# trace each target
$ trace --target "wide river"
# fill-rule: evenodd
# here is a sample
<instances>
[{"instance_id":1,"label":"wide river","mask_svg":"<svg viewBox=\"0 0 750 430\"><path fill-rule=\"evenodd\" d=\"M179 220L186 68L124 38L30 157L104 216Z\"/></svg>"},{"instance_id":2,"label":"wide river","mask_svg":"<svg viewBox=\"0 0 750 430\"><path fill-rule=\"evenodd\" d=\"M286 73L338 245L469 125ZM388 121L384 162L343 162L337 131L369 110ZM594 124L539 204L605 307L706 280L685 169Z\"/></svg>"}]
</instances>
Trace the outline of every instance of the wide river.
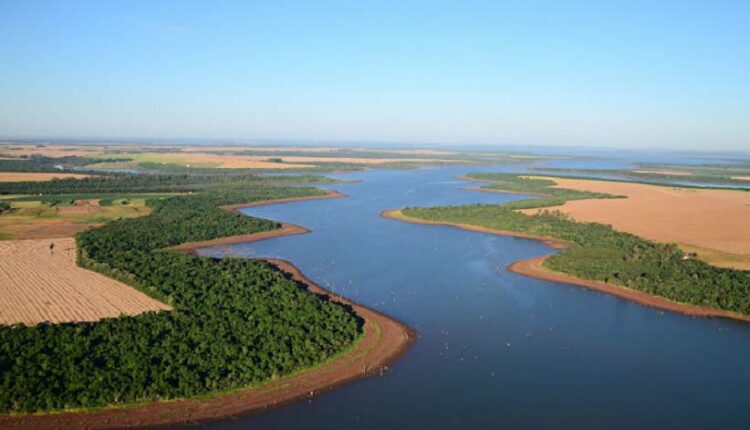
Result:
<instances>
[{"instance_id":1,"label":"wide river","mask_svg":"<svg viewBox=\"0 0 750 430\"><path fill-rule=\"evenodd\" d=\"M418 330L419 338L413 348L384 374L360 381L314 398L258 415L203 425L209 429L458 428L573 428L579 429L622 428L749 428L750 419L750 325L717 319L698 319L652 309L579 287L537 280L507 272L504 267L513 261L554 252L537 241L489 235L446 227L409 224L379 217L381 210L401 207L500 202L523 197L463 190L469 183L455 179L456 175L479 169L453 167L408 171L374 171L339 176L361 182L329 186L349 197L244 209L245 214L298 224L313 230L309 234L203 251L204 255L264 256L288 259L317 283L401 320Z\"/></svg>"}]
</instances>

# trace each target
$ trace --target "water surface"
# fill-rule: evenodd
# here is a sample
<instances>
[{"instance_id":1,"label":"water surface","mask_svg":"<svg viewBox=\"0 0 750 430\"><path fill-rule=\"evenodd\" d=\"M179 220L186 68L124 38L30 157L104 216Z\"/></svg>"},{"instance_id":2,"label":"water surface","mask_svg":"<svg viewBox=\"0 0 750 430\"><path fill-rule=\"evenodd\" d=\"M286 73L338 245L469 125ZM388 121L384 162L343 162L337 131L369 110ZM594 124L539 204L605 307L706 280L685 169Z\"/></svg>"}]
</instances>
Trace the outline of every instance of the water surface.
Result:
<instances>
[{"instance_id":1,"label":"water surface","mask_svg":"<svg viewBox=\"0 0 750 430\"><path fill-rule=\"evenodd\" d=\"M244 209L245 214L300 224L314 231L309 234L206 250L203 254L276 257L290 260L317 283L395 317L416 328L420 336L415 346L383 376L363 380L307 401L303 401L259 415L204 425L208 429L242 429L457 428L649 428L746 428L750 419L750 397L746 389L750 379L750 325L715 319L698 319L638 306L627 301L574 286L532 279L507 272L504 267L514 261L553 252L540 242L465 231L449 227L410 224L378 217L381 210L402 207L508 201L523 197L463 190L469 184L454 177L476 169L454 167L407 171L372 171L344 176L361 183L331 185L350 197Z\"/></svg>"}]
</instances>

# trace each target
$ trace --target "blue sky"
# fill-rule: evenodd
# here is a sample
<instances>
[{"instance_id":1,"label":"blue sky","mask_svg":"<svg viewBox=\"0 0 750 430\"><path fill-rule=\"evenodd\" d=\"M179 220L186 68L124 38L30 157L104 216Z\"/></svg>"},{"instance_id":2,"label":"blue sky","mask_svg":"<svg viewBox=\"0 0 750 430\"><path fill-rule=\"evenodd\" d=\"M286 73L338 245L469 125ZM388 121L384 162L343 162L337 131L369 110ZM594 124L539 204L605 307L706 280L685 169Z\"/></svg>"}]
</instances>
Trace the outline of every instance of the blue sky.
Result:
<instances>
[{"instance_id":1,"label":"blue sky","mask_svg":"<svg viewBox=\"0 0 750 430\"><path fill-rule=\"evenodd\" d=\"M750 1L668 1L368 2L88 1L0 0L0 136L132 137L271 139L428 143L708 149L750 149Z\"/></svg>"}]
</instances>

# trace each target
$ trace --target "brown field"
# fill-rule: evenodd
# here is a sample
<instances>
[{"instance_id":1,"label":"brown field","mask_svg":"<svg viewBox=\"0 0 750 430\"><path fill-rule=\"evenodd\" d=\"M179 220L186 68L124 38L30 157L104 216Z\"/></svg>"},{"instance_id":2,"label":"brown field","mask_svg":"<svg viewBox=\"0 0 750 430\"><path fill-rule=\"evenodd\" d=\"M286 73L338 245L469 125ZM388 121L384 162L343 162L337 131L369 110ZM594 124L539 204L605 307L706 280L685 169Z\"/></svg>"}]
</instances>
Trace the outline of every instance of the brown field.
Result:
<instances>
[{"instance_id":1,"label":"brown field","mask_svg":"<svg viewBox=\"0 0 750 430\"><path fill-rule=\"evenodd\" d=\"M750 176L733 176L732 179L739 180L750 181Z\"/></svg>"},{"instance_id":2,"label":"brown field","mask_svg":"<svg viewBox=\"0 0 750 430\"><path fill-rule=\"evenodd\" d=\"M253 156L220 155L214 154L196 153L192 153L188 155L176 153L178 154L160 154L157 156L175 160L184 160L184 164L192 164L196 166L202 166L212 165L219 168L241 168L264 169L287 169L294 168L315 167L311 165L299 164L290 165L283 163L276 163L267 161L269 157Z\"/></svg>"},{"instance_id":3,"label":"brown field","mask_svg":"<svg viewBox=\"0 0 750 430\"><path fill-rule=\"evenodd\" d=\"M5 146L0 146L0 152L6 155L10 155L15 157L37 155L51 157L76 156L80 156L84 157L102 153L101 147L93 147L66 145L59 145L38 147L34 145L13 145Z\"/></svg>"},{"instance_id":4,"label":"brown field","mask_svg":"<svg viewBox=\"0 0 750 430\"><path fill-rule=\"evenodd\" d=\"M308 152L332 152L337 150L339 148L329 147L279 147L257 146L244 145L244 146L200 146L185 147L182 151L190 153L195 152L202 153L208 150L213 151L235 152L248 151L261 151L276 152L285 151Z\"/></svg>"},{"instance_id":5,"label":"brown field","mask_svg":"<svg viewBox=\"0 0 750 430\"><path fill-rule=\"evenodd\" d=\"M166 162L197 167L240 168L273 169L282 169L312 167L319 163L347 163L375 165L393 162L435 162L443 160L431 158L416 158L407 160L387 157L377 158L338 157L334 155L330 157L316 156L283 156L279 157L265 156L222 155L197 152L192 152L188 154L182 153L156 154L152 153L136 155L136 161L145 161ZM279 158L284 161L280 163L270 162L268 158Z\"/></svg>"},{"instance_id":6,"label":"brown field","mask_svg":"<svg viewBox=\"0 0 750 430\"><path fill-rule=\"evenodd\" d=\"M41 239L64 238L71 237L78 233L95 226L101 225L101 223L86 224L67 219L50 220L7 221L0 219L0 238L25 239Z\"/></svg>"},{"instance_id":7,"label":"brown field","mask_svg":"<svg viewBox=\"0 0 750 430\"><path fill-rule=\"evenodd\" d=\"M393 158L389 158L385 157L381 158L368 158L346 157L337 157L333 156L329 157L299 156L283 156L282 158L285 162L294 163L344 163L365 164L374 165L395 162L420 162L425 163L447 161L451 160L443 160L432 158L411 158L407 159ZM269 157L259 157L253 156L252 158L266 159Z\"/></svg>"},{"instance_id":8,"label":"brown field","mask_svg":"<svg viewBox=\"0 0 750 430\"><path fill-rule=\"evenodd\" d=\"M0 156L16 157L38 155L51 157L78 156L101 158L102 164L96 163L95 167L121 168L132 167L142 162L166 163L190 167L207 168L287 169L311 168L322 163L348 163L366 165L378 165L399 162L431 163L440 162L447 162L451 160L441 160L438 156L455 154L455 152L423 149L376 150L363 148L350 149L354 151L380 152L384 156L376 158L351 156L347 157L339 157L337 153L340 149L335 147L279 147L257 146L221 146L189 147L162 146L178 152L155 152L147 147L141 147L122 145L105 147L100 146L51 145L40 147L33 145L0 145ZM230 153L247 150L266 151L265 155L235 155ZM404 159L388 155L405 154L422 155L418 158ZM281 151L294 151L300 154L291 156L274 156ZM133 161L108 162L107 158L131 158ZM323 156L305 153L322 152L331 154ZM283 162L271 162L270 158L280 158ZM215 153L216 150L225 154Z\"/></svg>"},{"instance_id":9,"label":"brown field","mask_svg":"<svg viewBox=\"0 0 750 430\"><path fill-rule=\"evenodd\" d=\"M692 173L688 172L680 171L658 170L633 170L634 173L651 174L663 175L668 176L692 176Z\"/></svg>"},{"instance_id":10,"label":"brown field","mask_svg":"<svg viewBox=\"0 0 750 430\"><path fill-rule=\"evenodd\" d=\"M210 147L185 147L182 152L196 152L201 153L209 150L213 151L238 152L250 150L254 151L279 152L299 152L303 154L307 152L331 152L335 157L335 152L343 149L336 147L280 147L258 146L214 146ZM381 152L385 154L391 153L394 154L413 154L436 155L453 155L458 153L452 151L425 149L381 149L359 148L345 148L348 150L366 152Z\"/></svg>"},{"instance_id":11,"label":"brown field","mask_svg":"<svg viewBox=\"0 0 750 430\"><path fill-rule=\"evenodd\" d=\"M46 181L50 181L54 179L62 179L71 178L80 179L90 176L83 174L61 173L41 173L19 172L0 172L0 182L5 182Z\"/></svg>"},{"instance_id":12,"label":"brown field","mask_svg":"<svg viewBox=\"0 0 750 430\"><path fill-rule=\"evenodd\" d=\"M654 241L680 244L688 250L698 252L698 257L712 264L750 270L750 192L726 190L702 190L608 181L550 178L557 183L556 187L628 196L624 199L602 199L571 201L552 209L559 209L579 221L610 224L617 230L629 232ZM523 211L527 213L536 213L538 209Z\"/></svg>"},{"instance_id":13,"label":"brown field","mask_svg":"<svg viewBox=\"0 0 750 430\"><path fill-rule=\"evenodd\" d=\"M55 323L79 321L91 321L122 315L136 315L144 312L166 310L170 307L128 286L100 274L76 266L76 252L74 238L65 239L0 241L0 324L6 325L20 323L31 325L46 321ZM49 243L55 243L54 252L50 252Z\"/></svg>"}]
</instances>

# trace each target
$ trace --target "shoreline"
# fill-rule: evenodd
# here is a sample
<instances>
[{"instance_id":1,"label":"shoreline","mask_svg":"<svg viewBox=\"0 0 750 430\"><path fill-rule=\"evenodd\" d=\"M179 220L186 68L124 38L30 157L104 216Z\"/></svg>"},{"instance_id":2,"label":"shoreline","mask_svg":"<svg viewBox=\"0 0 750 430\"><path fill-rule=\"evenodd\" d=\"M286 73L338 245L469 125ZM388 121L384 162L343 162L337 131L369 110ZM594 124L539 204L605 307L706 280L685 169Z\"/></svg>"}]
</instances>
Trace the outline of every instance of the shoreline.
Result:
<instances>
[{"instance_id":1,"label":"shoreline","mask_svg":"<svg viewBox=\"0 0 750 430\"><path fill-rule=\"evenodd\" d=\"M340 198L347 197L347 195L338 191L325 188L326 194L300 197L294 197L259 201L229 205L220 206L220 208L230 211L237 212L242 208L266 206L280 204L302 201L326 199L331 198Z\"/></svg>"},{"instance_id":2,"label":"shoreline","mask_svg":"<svg viewBox=\"0 0 750 430\"><path fill-rule=\"evenodd\" d=\"M551 255L546 255L517 261L510 264L505 268L510 272L542 280L562 283L579 286L625 299L640 305L678 313L688 316L697 317L713 317L724 318L736 321L750 322L750 316L735 312L708 307L676 302L669 299L625 287L598 281L585 279L547 269L542 264ZM562 250L568 247L567 243L556 238L537 236L510 231L477 226L469 224L423 220L406 216L398 209L381 211L380 215L385 218L419 224L449 226L466 230L484 233L528 239L540 241L557 250Z\"/></svg>"},{"instance_id":3,"label":"shoreline","mask_svg":"<svg viewBox=\"0 0 750 430\"><path fill-rule=\"evenodd\" d=\"M83 411L67 411L14 415L0 415L0 429L96 429L159 428L217 421L264 412L306 398L310 399L344 385L387 371L389 366L403 356L416 340L416 331L398 320L324 289L308 278L293 263L280 259L260 258L278 269L302 288L324 299L350 306L356 315L363 320L363 334L345 351L316 366L265 383L257 387L239 388L228 392L212 394L191 398L157 401L129 406L113 406ZM309 233L308 229L290 223L281 223L282 227L274 231L228 237L209 241L183 244L171 249L193 255L197 249L224 244L246 243L288 235ZM266 205L312 199L304 198L283 199L236 205L225 209L234 211L242 207ZM344 194L333 191L323 196L310 196L316 198L344 198Z\"/></svg>"}]
</instances>

